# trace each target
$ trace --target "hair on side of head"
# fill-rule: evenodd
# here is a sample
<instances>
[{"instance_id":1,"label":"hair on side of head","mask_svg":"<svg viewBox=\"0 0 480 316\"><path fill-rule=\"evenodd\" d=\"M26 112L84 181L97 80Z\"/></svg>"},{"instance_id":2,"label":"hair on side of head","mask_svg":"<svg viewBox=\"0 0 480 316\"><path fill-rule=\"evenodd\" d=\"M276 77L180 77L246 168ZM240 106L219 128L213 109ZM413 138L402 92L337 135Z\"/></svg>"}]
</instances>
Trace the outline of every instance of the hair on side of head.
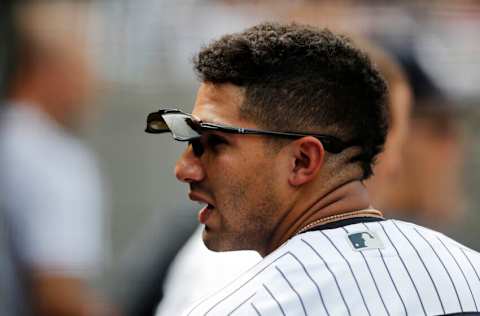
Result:
<instances>
[{"instance_id":1,"label":"hair on side of head","mask_svg":"<svg viewBox=\"0 0 480 316\"><path fill-rule=\"evenodd\" d=\"M216 84L230 83L245 88L245 100L240 109L243 117L250 119L265 128L277 130L287 130L327 132L347 142L354 140L362 146L361 153L351 160L361 163L365 180L372 174L372 165L377 154L382 150L388 128L387 89L385 82L366 55L356 48L348 38L333 33L327 29L320 29L306 25L272 23L268 22L249 28L242 32L226 35L203 48L194 59L194 67L201 81Z\"/></svg>"}]
</instances>

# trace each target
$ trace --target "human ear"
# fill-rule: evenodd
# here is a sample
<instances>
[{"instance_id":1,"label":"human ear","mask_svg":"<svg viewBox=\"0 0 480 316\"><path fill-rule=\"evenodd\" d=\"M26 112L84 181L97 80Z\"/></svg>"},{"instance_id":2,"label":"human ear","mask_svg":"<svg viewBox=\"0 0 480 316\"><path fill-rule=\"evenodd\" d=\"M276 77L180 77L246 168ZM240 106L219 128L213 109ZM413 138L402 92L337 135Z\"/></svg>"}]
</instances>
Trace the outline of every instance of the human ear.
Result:
<instances>
[{"instance_id":1,"label":"human ear","mask_svg":"<svg viewBox=\"0 0 480 316\"><path fill-rule=\"evenodd\" d=\"M289 177L289 183L293 186L299 186L313 180L320 170L324 162L325 151L319 139L311 136L304 137L292 143L292 155L291 160L292 162Z\"/></svg>"}]
</instances>

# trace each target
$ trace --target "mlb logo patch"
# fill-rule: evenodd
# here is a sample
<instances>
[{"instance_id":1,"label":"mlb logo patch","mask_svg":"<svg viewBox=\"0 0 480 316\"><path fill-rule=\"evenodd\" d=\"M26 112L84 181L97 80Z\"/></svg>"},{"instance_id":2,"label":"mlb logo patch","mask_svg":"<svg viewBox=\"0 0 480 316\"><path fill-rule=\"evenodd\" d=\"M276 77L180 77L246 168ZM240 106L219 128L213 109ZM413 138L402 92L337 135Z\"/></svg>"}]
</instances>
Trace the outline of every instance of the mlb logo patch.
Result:
<instances>
[{"instance_id":1,"label":"mlb logo patch","mask_svg":"<svg viewBox=\"0 0 480 316\"><path fill-rule=\"evenodd\" d=\"M353 250L360 251L372 249L380 249L384 247L382 241L377 234L371 231L360 231L362 232L351 233L347 236L350 243L353 249Z\"/></svg>"}]
</instances>

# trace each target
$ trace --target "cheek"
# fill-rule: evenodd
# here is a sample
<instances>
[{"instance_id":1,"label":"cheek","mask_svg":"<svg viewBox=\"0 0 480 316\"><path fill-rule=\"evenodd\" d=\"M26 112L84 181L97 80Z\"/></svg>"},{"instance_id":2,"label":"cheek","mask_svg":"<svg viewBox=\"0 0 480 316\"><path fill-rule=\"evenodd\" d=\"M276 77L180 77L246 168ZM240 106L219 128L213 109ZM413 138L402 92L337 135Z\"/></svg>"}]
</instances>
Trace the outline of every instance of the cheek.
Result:
<instances>
[{"instance_id":1,"label":"cheek","mask_svg":"<svg viewBox=\"0 0 480 316\"><path fill-rule=\"evenodd\" d=\"M250 152L244 156L239 152L206 157L205 162L207 166L207 182L212 189L219 205L230 208L244 208L252 205L259 201L271 185L272 175L273 171L271 169L274 164L272 160L261 154L254 154Z\"/></svg>"},{"instance_id":2,"label":"cheek","mask_svg":"<svg viewBox=\"0 0 480 316\"><path fill-rule=\"evenodd\" d=\"M217 191L220 205L224 207L224 212L229 212L231 216L238 216L240 212L244 209L249 197L251 193L249 189L251 185L248 178L245 178L243 174L230 174L222 174L223 179L222 183L218 183L219 187Z\"/></svg>"},{"instance_id":3,"label":"cheek","mask_svg":"<svg viewBox=\"0 0 480 316\"><path fill-rule=\"evenodd\" d=\"M250 218L262 213L274 203L272 196L274 189L272 179L271 172L263 166L258 165L254 166L250 165L247 169L243 169L234 176L230 175L227 179L228 183L228 187L223 187L221 191L225 200L229 207L227 208L233 213L229 214L232 218Z\"/></svg>"},{"instance_id":4,"label":"cheek","mask_svg":"<svg viewBox=\"0 0 480 316\"><path fill-rule=\"evenodd\" d=\"M214 189L217 205L220 211L219 214L224 223L237 223L246 219L251 209L254 208L255 201L258 197L256 190L257 186L255 182L255 177L250 176L245 172L234 172L230 169L224 173L220 168L218 171L221 175L213 185L217 188Z\"/></svg>"},{"instance_id":5,"label":"cheek","mask_svg":"<svg viewBox=\"0 0 480 316\"><path fill-rule=\"evenodd\" d=\"M242 181L245 176L252 168L254 164L250 163L246 158L236 154L224 153L214 154L210 153L205 157L204 164L209 184L216 187L219 190L228 190L229 186L234 184L237 182Z\"/></svg>"}]
</instances>

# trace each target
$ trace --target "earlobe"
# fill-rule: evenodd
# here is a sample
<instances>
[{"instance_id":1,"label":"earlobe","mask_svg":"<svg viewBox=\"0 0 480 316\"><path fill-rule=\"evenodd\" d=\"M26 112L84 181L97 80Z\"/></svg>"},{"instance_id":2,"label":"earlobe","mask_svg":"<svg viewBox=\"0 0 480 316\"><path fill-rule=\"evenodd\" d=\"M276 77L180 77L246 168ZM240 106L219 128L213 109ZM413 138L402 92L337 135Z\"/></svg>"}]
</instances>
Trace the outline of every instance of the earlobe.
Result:
<instances>
[{"instance_id":1,"label":"earlobe","mask_svg":"<svg viewBox=\"0 0 480 316\"><path fill-rule=\"evenodd\" d=\"M290 171L289 182L291 186L299 186L314 180L323 165L325 153L324 149L321 143L317 138L311 137L304 137L292 143L293 148L292 157L292 167Z\"/></svg>"}]
</instances>

